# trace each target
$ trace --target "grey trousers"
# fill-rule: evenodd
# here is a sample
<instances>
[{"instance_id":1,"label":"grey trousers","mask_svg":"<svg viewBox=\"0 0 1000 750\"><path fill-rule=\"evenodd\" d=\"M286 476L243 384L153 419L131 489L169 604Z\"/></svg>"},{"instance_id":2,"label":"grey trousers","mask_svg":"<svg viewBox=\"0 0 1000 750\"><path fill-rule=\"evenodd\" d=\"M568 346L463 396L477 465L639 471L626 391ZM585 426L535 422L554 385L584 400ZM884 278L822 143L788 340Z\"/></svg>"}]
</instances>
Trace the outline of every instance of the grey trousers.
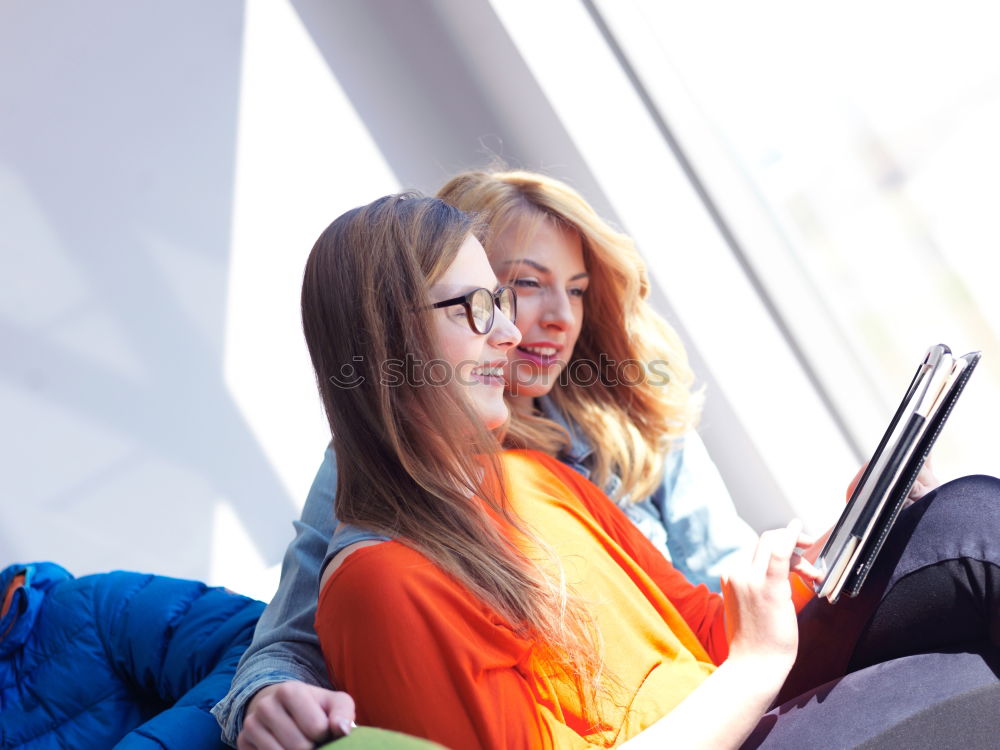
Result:
<instances>
[{"instance_id":1,"label":"grey trousers","mask_svg":"<svg viewBox=\"0 0 1000 750\"><path fill-rule=\"evenodd\" d=\"M974 475L950 482L903 510L858 598L843 598L835 605L816 599L799 613L800 641L797 660L773 708L760 722L744 748L1000 748L1000 479Z\"/></svg>"}]
</instances>

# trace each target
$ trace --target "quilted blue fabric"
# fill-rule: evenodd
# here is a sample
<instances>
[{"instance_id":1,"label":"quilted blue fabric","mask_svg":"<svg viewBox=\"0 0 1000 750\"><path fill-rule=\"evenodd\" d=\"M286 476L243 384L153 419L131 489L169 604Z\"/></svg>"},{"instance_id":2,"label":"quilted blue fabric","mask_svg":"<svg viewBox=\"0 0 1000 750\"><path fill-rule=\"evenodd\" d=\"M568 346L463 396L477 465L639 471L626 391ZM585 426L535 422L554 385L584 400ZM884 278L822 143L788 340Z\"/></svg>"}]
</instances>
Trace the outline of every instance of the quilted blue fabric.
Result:
<instances>
[{"instance_id":1,"label":"quilted blue fabric","mask_svg":"<svg viewBox=\"0 0 1000 750\"><path fill-rule=\"evenodd\" d=\"M0 622L0 748L58 748L182 749L221 748L220 729L209 709L227 692L239 658L249 643L264 604L202 583L140 573L118 572L76 578L53 562L10 566L0 573L0 597L16 574L25 574L25 585L16 591L9 612Z\"/></svg>"}]
</instances>

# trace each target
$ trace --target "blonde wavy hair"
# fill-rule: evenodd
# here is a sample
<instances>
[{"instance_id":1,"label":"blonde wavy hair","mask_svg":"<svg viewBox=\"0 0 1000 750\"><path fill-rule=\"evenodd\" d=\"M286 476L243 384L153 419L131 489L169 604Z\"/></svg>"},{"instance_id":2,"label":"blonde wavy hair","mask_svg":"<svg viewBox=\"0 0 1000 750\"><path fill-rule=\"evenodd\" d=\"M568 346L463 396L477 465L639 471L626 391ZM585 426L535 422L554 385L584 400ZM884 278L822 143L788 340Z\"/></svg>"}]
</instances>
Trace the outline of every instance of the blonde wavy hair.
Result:
<instances>
[{"instance_id":1,"label":"blonde wavy hair","mask_svg":"<svg viewBox=\"0 0 1000 750\"><path fill-rule=\"evenodd\" d=\"M650 288L646 267L631 238L608 225L573 187L540 173L517 171L469 171L453 177L437 192L438 197L463 211L477 214L489 227L483 242L490 255L497 239L512 227L519 241L527 241L543 220L551 220L579 234L590 279L582 329L567 369L548 395L593 448L592 481L605 488L614 473L621 477L621 485L612 489L615 500L639 501L651 494L662 479L663 456L675 440L695 426L702 406L702 394L692 389L694 379L683 344L674 330L647 302ZM568 444L568 436L557 424L539 416L517 415L514 410L505 441L508 446L534 448L554 455ZM592 385L575 384L566 376L602 359L617 365L615 374L595 368ZM625 383L614 375L623 373L624 363L639 363L642 375Z\"/></svg>"}]
</instances>

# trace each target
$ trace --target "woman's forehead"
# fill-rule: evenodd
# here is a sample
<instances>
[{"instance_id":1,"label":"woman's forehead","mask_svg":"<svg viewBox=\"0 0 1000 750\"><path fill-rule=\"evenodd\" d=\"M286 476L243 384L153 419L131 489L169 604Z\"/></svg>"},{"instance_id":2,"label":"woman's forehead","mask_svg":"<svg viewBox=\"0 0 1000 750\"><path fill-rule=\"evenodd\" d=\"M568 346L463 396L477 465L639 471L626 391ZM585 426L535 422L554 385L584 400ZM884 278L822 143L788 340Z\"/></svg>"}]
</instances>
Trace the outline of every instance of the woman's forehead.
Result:
<instances>
[{"instance_id":1,"label":"woman's forehead","mask_svg":"<svg viewBox=\"0 0 1000 750\"><path fill-rule=\"evenodd\" d=\"M509 266L522 266L546 273L575 275L587 270L580 235L575 229L553 219L548 219L528 228L513 226L501 233L491 247L490 259L497 269L507 271Z\"/></svg>"},{"instance_id":2,"label":"woman's forehead","mask_svg":"<svg viewBox=\"0 0 1000 750\"><path fill-rule=\"evenodd\" d=\"M453 261L437 281L433 284L432 289L436 291L452 292L460 294L478 287L492 289L497 285L496 277L480 242L474 236L469 235L460 247Z\"/></svg>"}]
</instances>

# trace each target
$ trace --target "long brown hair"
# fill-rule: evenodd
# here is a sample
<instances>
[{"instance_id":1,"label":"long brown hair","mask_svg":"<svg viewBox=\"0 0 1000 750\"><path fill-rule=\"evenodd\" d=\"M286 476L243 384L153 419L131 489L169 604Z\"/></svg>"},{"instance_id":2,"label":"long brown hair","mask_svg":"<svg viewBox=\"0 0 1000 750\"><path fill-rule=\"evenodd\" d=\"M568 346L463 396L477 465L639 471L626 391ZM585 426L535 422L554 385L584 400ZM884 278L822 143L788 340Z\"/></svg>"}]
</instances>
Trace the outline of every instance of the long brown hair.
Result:
<instances>
[{"instance_id":1,"label":"long brown hair","mask_svg":"<svg viewBox=\"0 0 1000 750\"><path fill-rule=\"evenodd\" d=\"M513 227L519 243L527 242L542 221L550 220L579 234L590 279L582 329L567 369L549 394L552 400L594 448L591 479L599 486L606 486L613 473L623 480L614 495L637 502L650 495L662 478L663 452L696 423L701 407L701 395L692 391L693 377L682 342L672 328L647 302L650 289L646 268L630 237L609 226L575 190L553 177L526 171L470 171L455 176L438 191L439 197L462 210L478 213L490 228L483 242L489 255L497 238ZM535 448L553 454L566 445L567 436L548 420L514 413L507 434L508 445ZM626 371L611 372L595 366L586 385L575 384L568 376L602 360L620 365L637 362L646 372L635 381L618 379Z\"/></svg>"},{"instance_id":2,"label":"long brown hair","mask_svg":"<svg viewBox=\"0 0 1000 750\"><path fill-rule=\"evenodd\" d=\"M430 287L449 268L464 240L477 228L473 218L440 200L405 194L384 197L340 216L320 235L307 261L302 289L302 312L304 331L333 438L338 468L336 511L339 520L381 532L411 546L453 576L513 626L538 639L543 652L592 695L599 678L600 657L589 622L549 562L527 560L504 527L546 549L510 512L503 488L496 441L460 395L443 387L411 387L386 379L385 364L432 362L436 348L425 307Z\"/></svg>"}]
</instances>

